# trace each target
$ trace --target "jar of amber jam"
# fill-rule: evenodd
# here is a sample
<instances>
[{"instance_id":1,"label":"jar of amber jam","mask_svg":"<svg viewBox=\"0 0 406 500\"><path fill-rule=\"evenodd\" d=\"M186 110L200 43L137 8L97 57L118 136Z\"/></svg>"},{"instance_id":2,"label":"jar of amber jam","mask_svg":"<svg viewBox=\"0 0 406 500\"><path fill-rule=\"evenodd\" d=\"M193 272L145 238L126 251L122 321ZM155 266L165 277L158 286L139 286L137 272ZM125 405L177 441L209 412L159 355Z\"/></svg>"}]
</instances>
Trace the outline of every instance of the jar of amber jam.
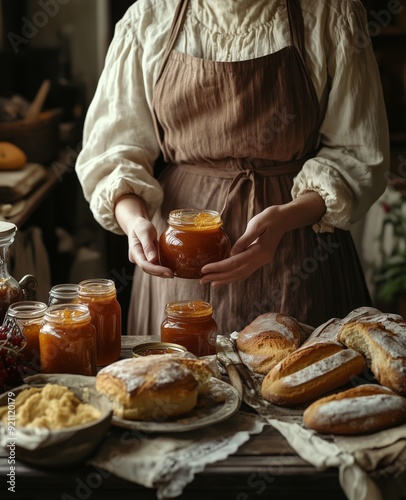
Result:
<instances>
[{"instance_id":1,"label":"jar of amber jam","mask_svg":"<svg viewBox=\"0 0 406 500\"><path fill-rule=\"evenodd\" d=\"M182 209L169 212L168 227L160 236L158 248L160 265L171 269L176 277L194 279L202 277L201 269L204 265L222 260L228 257L230 252L230 241L222 226L222 219L218 212L210 210Z\"/></svg>"},{"instance_id":2,"label":"jar of amber jam","mask_svg":"<svg viewBox=\"0 0 406 500\"><path fill-rule=\"evenodd\" d=\"M165 318L161 325L161 341L165 342L178 344L183 346L190 352L198 356L212 355L216 353L216 337L217 325L213 317L213 312L211 304L203 301L179 301L168 303L165 308Z\"/></svg>"},{"instance_id":3,"label":"jar of amber jam","mask_svg":"<svg viewBox=\"0 0 406 500\"><path fill-rule=\"evenodd\" d=\"M44 322L40 329L39 335L40 355L41 373L63 373L87 375L92 376L96 374L96 332L91 320L89 309L84 304L61 304L50 306L47 310L44 317Z\"/></svg>"},{"instance_id":4,"label":"jar of amber jam","mask_svg":"<svg viewBox=\"0 0 406 500\"><path fill-rule=\"evenodd\" d=\"M119 358L121 351L121 308L117 298L116 290L114 281L107 279L90 279L79 282L78 292L79 302L85 304L89 309L92 322L96 329L97 349L97 366L105 366L115 361Z\"/></svg>"},{"instance_id":5,"label":"jar of amber jam","mask_svg":"<svg viewBox=\"0 0 406 500\"><path fill-rule=\"evenodd\" d=\"M11 304L8 309L6 315L6 320L14 320L19 327L26 341L26 344L22 352L23 352L25 359L33 365L32 367L39 370L40 351L39 350L39 332L42 325L47 308L47 304L39 301L22 301Z\"/></svg>"},{"instance_id":6,"label":"jar of amber jam","mask_svg":"<svg viewBox=\"0 0 406 500\"><path fill-rule=\"evenodd\" d=\"M50 289L49 294L48 306L59 304L74 303L78 303L78 291L79 285L71 283L61 284L55 285Z\"/></svg>"}]
</instances>

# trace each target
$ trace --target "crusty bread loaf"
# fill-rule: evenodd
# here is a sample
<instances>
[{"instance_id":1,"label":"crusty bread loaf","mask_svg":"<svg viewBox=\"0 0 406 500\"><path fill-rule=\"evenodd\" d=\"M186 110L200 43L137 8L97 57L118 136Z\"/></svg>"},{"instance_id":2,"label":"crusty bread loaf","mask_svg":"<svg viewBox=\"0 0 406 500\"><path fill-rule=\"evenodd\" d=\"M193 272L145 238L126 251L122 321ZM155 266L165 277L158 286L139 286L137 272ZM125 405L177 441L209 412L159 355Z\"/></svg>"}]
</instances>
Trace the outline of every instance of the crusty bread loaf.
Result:
<instances>
[{"instance_id":1,"label":"crusty bread loaf","mask_svg":"<svg viewBox=\"0 0 406 500\"><path fill-rule=\"evenodd\" d=\"M370 384L366 384L335 394L317 400L306 409L303 416L303 423L309 428L321 433L336 434L357 434L374 432L396 426L406 422L406 399L385 387Z\"/></svg>"},{"instance_id":2,"label":"crusty bread loaf","mask_svg":"<svg viewBox=\"0 0 406 500\"><path fill-rule=\"evenodd\" d=\"M271 368L300 346L302 333L300 325L295 319L280 313L266 313L259 316L239 333L236 341L236 345L240 356L243 363L253 371L259 374L267 374Z\"/></svg>"},{"instance_id":3,"label":"crusty bread loaf","mask_svg":"<svg viewBox=\"0 0 406 500\"><path fill-rule=\"evenodd\" d=\"M103 368L96 376L96 389L109 396L113 404L115 415L125 419L135 420L156 419L168 419L182 415L193 409L196 405L199 391L206 392L208 383L212 372L203 361L184 358L177 355L154 355L120 360Z\"/></svg>"},{"instance_id":4,"label":"crusty bread loaf","mask_svg":"<svg viewBox=\"0 0 406 500\"><path fill-rule=\"evenodd\" d=\"M318 342L299 349L292 353L274 367L265 377L262 384L262 395L265 400L283 406L293 406L308 402L329 392L349 382L351 378L362 372L365 366L364 358L354 350L345 348L337 342L327 341L323 343Z\"/></svg>"},{"instance_id":5,"label":"crusty bread loaf","mask_svg":"<svg viewBox=\"0 0 406 500\"><path fill-rule=\"evenodd\" d=\"M338 335L338 340L346 346L356 350L364 355L371 370L378 381L383 385L388 387L401 395L406 396L406 323L401 316L393 314L380 313L375 315L344 324L341 328Z\"/></svg>"},{"instance_id":6,"label":"crusty bread loaf","mask_svg":"<svg viewBox=\"0 0 406 500\"><path fill-rule=\"evenodd\" d=\"M378 309L371 307L364 307L356 308L343 318L332 318L316 328L314 330L303 344L304 345L311 343L320 341L323 342L327 340L338 341L338 335L342 326L347 323L359 320L380 314L382 314Z\"/></svg>"}]
</instances>

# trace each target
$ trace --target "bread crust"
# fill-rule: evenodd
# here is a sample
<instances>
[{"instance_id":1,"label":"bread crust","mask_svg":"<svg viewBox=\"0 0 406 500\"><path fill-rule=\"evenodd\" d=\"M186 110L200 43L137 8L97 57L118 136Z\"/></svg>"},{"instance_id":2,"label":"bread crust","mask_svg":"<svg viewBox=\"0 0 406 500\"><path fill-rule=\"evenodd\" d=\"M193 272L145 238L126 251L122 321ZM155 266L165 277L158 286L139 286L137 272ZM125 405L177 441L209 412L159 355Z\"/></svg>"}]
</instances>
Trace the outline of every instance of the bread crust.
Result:
<instances>
[{"instance_id":1,"label":"bread crust","mask_svg":"<svg viewBox=\"0 0 406 500\"><path fill-rule=\"evenodd\" d=\"M370 384L366 384L335 394L317 400L306 409L303 416L303 423L308 428L324 434L333 434L350 435L375 432L396 426L406 422L406 399L398 395L386 387Z\"/></svg>"},{"instance_id":2,"label":"bread crust","mask_svg":"<svg viewBox=\"0 0 406 500\"><path fill-rule=\"evenodd\" d=\"M266 313L259 316L252 322L239 332L236 342L236 346L238 350L242 362L254 372L265 375L280 361L300 346L302 333L299 322L293 318L280 313Z\"/></svg>"},{"instance_id":3,"label":"bread crust","mask_svg":"<svg viewBox=\"0 0 406 500\"><path fill-rule=\"evenodd\" d=\"M406 396L406 323L401 316L393 314L380 313L370 317L348 323L342 326L338 335L339 341L347 347L355 349L364 355L371 370L377 380L383 385L391 389L401 395Z\"/></svg>"},{"instance_id":4,"label":"bread crust","mask_svg":"<svg viewBox=\"0 0 406 500\"><path fill-rule=\"evenodd\" d=\"M265 377L262 384L262 395L265 400L283 406L293 406L305 403L317 398L349 382L351 378L361 373L365 366L365 361L362 355L351 349L347 349L337 342L326 341L303 346L291 354L275 366Z\"/></svg>"},{"instance_id":5,"label":"bread crust","mask_svg":"<svg viewBox=\"0 0 406 500\"><path fill-rule=\"evenodd\" d=\"M110 397L114 406L114 414L119 417L132 420L139 420L152 419L161 421L182 415L193 409L197 402L199 382L188 367L181 364L177 358L170 355L156 356L152 355L144 358L131 358L120 360L100 370L96 377L96 389Z\"/></svg>"}]
</instances>

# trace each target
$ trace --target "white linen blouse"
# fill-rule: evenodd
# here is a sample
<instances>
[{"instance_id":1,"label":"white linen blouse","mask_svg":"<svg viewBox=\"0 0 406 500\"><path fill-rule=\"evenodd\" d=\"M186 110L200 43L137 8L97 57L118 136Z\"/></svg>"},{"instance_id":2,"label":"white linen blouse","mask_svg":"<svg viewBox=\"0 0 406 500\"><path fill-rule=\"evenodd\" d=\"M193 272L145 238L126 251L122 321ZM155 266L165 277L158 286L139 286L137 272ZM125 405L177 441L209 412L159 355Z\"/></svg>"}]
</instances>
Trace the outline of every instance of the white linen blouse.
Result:
<instances>
[{"instance_id":1,"label":"white linen blouse","mask_svg":"<svg viewBox=\"0 0 406 500\"><path fill-rule=\"evenodd\" d=\"M317 232L331 232L335 227L347 229L364 215L375 200L383 193L386 183L385 174L389 161L389 142L387 121L378 68L372 48L367 36L367 22L364 8L359 0L300 0L305 26L306 63L324 115L319 134L320 149L315 157L308 160L295 178L292 193L293 199L310 190L318 192L326 202L327 212L313 228ZM106 229L123 235L114 215L115 202L121 195L133 193L144 199L151 217L162 201L163 193L160 184L153 176L153 165L160 152L151 115L153 90L178 0L137 0L118 23L95 94L88 110L84 126L83 145L76 164L76 172L95 219ZM196 57L218 61L236 61L260 57L279 50L291 43L289 25L285 0L190 0L186 20L174 48Z\"/></svg>"}]
</instances>

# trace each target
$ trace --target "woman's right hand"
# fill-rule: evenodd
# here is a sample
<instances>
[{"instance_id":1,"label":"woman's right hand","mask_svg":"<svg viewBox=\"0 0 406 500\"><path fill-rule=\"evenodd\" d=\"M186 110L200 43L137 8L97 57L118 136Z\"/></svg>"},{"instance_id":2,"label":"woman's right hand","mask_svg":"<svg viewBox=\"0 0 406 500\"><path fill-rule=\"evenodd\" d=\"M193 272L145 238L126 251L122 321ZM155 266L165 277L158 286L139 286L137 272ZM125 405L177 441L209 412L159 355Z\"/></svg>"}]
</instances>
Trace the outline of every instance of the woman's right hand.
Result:
<instances>
[{"instance_id":1,"label":"woman's right hand","mask_svg":"<svg viewBox=\"0 0 406 500\"><path fill-rule=\"evenodd\" d=\"M138 197L134 195L125 195L116 202L115 211L116 218L121 228L126 234L128 238L128 253L130 262L134 263L145 272L152 275L165 278L173 278L173 272L168 268L159 265L158 258L158 242L156 229L147 216L147 212L143 201Z\"/></svg>"}]
</instances>

